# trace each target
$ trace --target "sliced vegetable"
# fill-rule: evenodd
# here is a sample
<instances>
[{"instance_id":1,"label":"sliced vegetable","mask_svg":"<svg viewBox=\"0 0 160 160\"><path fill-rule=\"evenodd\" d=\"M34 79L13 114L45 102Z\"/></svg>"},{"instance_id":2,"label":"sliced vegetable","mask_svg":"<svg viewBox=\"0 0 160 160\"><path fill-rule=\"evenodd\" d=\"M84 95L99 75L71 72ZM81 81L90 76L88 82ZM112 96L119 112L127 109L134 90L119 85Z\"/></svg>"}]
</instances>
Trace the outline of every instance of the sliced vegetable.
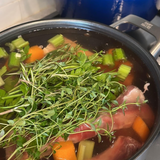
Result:
<instances>
[{"instance_id":1,"label":"sliced vegetable","mask_svg":"<svg viewBox=\"0 0 160 160\"><path fill-rule=\"evenodd\" d=\"M64 38L62 34L58 34L60 35L57 35L52 38L48 40L48 43L52 44L54 47L57 47L63 44L64 42Z\"/></svg>"},{"instance_id":2,"label":"sliced vegetable","mask_svg":"<svg viewBox=\"0 0 160 160\"><path fill-rule=\"evenodd\" d=\"M12 52L9 57L8 65L10 69L11 68L14 67L19 68L20 66L20 64L21 54L14 52Z\"/></svg>"},{"instance_id":3,"label":"sliced vegetable","mask_svg":"<svg viewBox=\"0 0 160 160\"><path fill-rule=\"evenodd\" d=\"M3 47L0 47L0 58L7 58L8 57L8 53L6 51Z\"/></svg>"},{"instance_id":4,"label":"sliced vegetable","mask_svg":"<svg viewBox=\"0 0 160 160\"><path fill-rule=\"evenodd\" d=\"M16 48L14 44L12 43L6 43L5 45L9 47L11 53L12 52L16 49Z\"/></svg>"},{"instance_id":5,"label":"sliced vegetable","mask_svg":"<svg viewBox=\"0 0 160 160\"><path fill-rule=\"evenodd\" d=\"M79 143L77 156L77 160L87 160L92 158L93 151L94 149L95 142L94 141L84 140L86 141L82 141Z\"/></svg>"},{"instance_id":6,"label":"sliced vegetable","mask_svg":"<svg viewBox=\"0 0 160 160\"><path fill-rule=\"evenodd\" d=\"M17 39L12 41L11 43L15 46L15 48L19 49L24 47L30 44L29 43L29 42L24 40L22 37L21 37L17 38ZM12 48L14 48L13 45Z\"/></svg>"},{"instance_id":7,"label":"sliced vegetable","mask_svg":"<svg viewBox=\"0 0 160 160\"><path fill-rule=\"evenodd\" d=\"M138 134L143 142L145 142L149 135L150 131L148 127L141 117L137 116L137 117L134 122L132 126L133 130Z\"/></svg>"},{"instance_id":8,"label":"sliced vegetable","mask_svg":"<svg viewBox=\"0 0 160 160\"><path fill-rule=\"evenodd\" d=\"M45 56L44 53L43 49L41 48L37 45L30 47L29 50L28 54L31 54L31 56L24 61L27 63L31 63L37 61L35 60L40 60L41 59Z\"/></svg>"},{"instance_id":9,"label":"sliced vegetable","mask_svg":"<svg viewBox=\"0 0 160 160\"><path fill-rule=\"evenodd\" d=\"M73 142L71 141L67 141L65 142L59 142L54 144L53 147L53 156L54 160L77 160L75 152L75 148Z\"/></svg>"},{"instance_id":10,"label":"sliced vegetable","mask_svg":"<svg viewBox=\"0 0 160 160\"><path fill-rule=\"evenodd\" d=\"M4 66L0 69L0 76L1 76L5 73L7 72L7 68L8 67Z\"/></svg>"},{"instance_id":11,"label":"sliced vegetable","mask_svg":"<svg viewBox=\"0 0 160 160\"><path fill-rule=\"evenodd\" d=\"M124 60L126 60L127 59L123 49L121 48L117 48L113 50L113 56L115 61Z\"/></svg>"},{"instance_id":12,"label":"sliced vegetable","mask_svg":"<svg viewBox=\"0 0 160 160\"><path fill-rule=\"evenodd\" d=\"M123 64L122 63L118 69L118 76L122 82L123 81L124 81L129 74L131 70L131 67Z\"/></svg>"},{"instance_id":13,"label":"sliced vegetable","mask_svg":"<svg viewBox=\"0 0 160 160\"><path fill-rule=\"evenodd\" d=\"M111 54L107 54L103 56L103 65L107 65L113 67L114 65L114 60L112 55Z\"/></svg>"},{"instance_id":14,"label":"sliced vegetable","mask_svg":"<svg viewBox=\"0 0 160 160\"><path fill-rule=\"evenodd\" d=\"M4 85L5 84L2 78L1 77L0 75L0 87Z\"/></svg>"}]
</instances>

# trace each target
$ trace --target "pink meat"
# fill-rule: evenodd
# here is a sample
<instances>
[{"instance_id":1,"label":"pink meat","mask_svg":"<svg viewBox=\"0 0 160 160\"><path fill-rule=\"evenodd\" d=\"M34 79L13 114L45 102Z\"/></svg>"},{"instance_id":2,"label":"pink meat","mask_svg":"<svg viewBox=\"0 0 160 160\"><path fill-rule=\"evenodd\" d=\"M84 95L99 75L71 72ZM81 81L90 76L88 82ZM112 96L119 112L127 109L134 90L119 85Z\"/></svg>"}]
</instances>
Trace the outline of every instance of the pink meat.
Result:
<instances>
[{"instance_id":1,"label":"pink meat","mask_svg":"<svg viewBox=\"0 0 160 160\"><path fill-rule=\"evenodd\" d=\"M117 111L117 113L113 115L113 120L114 124L112 130L112 131L117 130L124 128L130 128L132 125L136 117L139 116L145 121L149 128L150 128L153 126L155 117L153 112L149 106L150 105L144 104L142 104L140 108L140 110L138 106L134 105L128 105L128 107L125 111L125 116L122 111L122 110ZM74 142L75 143L79 142L82 140L91 138L95 136L96 134L96 132L90 131L86 131L88 132L77 133L69 135L68 140L70 140ZM99 117L96 121L98 121L101 119L102 122L100 127L98 128L106 129L107 131L107 124L111 130L112 125L112 121L110 115L107 113L105 113ZM76 132L87 130L91 130L91 129L90 125L84 124L83 124L79 126L81 127L75 129L75 133Z\"/></svg>"},{"instance_id":2,"label":"pink meat","mask_svg":"<svg viewBox=\"0 0 160 160\"><path fill-rule=\"evenodd\" d=\"M127 105L127 109L125 111L125 116L123 113L121 109L116 112L117 113L113 115L113 120L114 124L112 130L118 130L123 128L127 128L131 127L136 117L139 116L145 121L149 128L152 128L155 118L154 114L152 110L149 106L148 104L141 104L141 106L140 108L134 104L129 104L131 105ZM123 94L120 95L117 99L119 105L121 105L124 101L127 103L136 103L138 99L139 104L140 103L143 103L145 99L145 98L142 91L138 88L134 86L128 86ZM68 140L71 140L75 143L79 142L82 140L91 138L95 136L97 134L96 133L92 131L88 131L86 132L85 132L69 135ZM112 125L112 121L110 116L109 114L104 112L96 121L99 121L101 118L102 123L100 127L99 128L107 129L107 127L108 125L111 130ZM81 125L75 129L75 133L81 131L87 130L91 130L91 126L88 124L83 124Z\"/></svg>"},{"instance_id":3,"label":"pink meat","mask_svg":"<svg viewBox=\"0 0 160 160\"><path fill-rule=\"evenodd\" d=\"M138 99L139 104L140 103L143 103L145 99L143 92L137 87L132 85L131 86L127 86L126 90L117 98L118 103L121 104L125 101L127 103L136 103Z\"/></svg>"},{"instance_id":4,"label":"pink meat","mask_svg":"<svg viewBox=\"0 0 160 160\"><path fill-rule=\"evenodd\" d=\"M128 137L120 136L113 145L102 153L97 156L94 157L90 160L126 160L133 156L141 147L143 145L141 144L137 141L133 139L130 137Z\"/></svg>"}]
</instances>

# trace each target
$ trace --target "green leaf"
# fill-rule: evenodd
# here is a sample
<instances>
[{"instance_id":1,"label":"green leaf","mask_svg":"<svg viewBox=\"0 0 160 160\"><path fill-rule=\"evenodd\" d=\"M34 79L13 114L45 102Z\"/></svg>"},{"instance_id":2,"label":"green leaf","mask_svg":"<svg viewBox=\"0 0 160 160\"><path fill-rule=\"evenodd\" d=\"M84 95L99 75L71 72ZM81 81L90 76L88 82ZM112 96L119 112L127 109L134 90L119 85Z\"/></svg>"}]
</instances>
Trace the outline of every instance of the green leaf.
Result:
<instances>
[{"instance_id":1,"label":"green leaf","mask_svg":"<svg viewBox=\"0 0 160 160\"><path fill-rule=\"evenodd\" d=\"M6 95L6 91L2 89L0 89L0 98Z\"/></svg>"},{"instance_id":2,"label":"green leaf","mask_svg":"<svg viewBox=\"0 0 160 160\"><path fill-rule=\"evenodd\" d=\"M23 147L23 145L26 141L26 139L22 136L19 135L17 139L17 143L16 141L17 146L22 147Z\"/></svg>"},{"instance_id":3,"label":"green leaf","mask_svg":"<svg viewBox=\"0 0 160 160\"><path fill-rule=\"evenodd\" d=\"M7 122L11 125L13 126L14 125L14 121L12 120L8 120Z\"/></svg>"},{"instance_id":4,"label":"green leaf","mask_svg":"<svg viewBox=\"0 0 160 160\"><path fill-rule=\"evenodd\" d=\"M28 54L30 46L28 45L24 47L24 53L27 54Z\"/></svg>"},{"instance_id":5,"label":"green leaf","mask_svg":"<svg viewBox=\"0 0 160 160\"><path fill-rule=\"evenodd\" d=\"M68 112L65 116L65 119L69 119L72 118L72 111Z\"/></svg>"},{"instance_id":6,"label":"green leaf","mask_svg":"<svg viewBox=\"0 0 160 160\"><path fill-rule=\"evenodd\" d=\"M21 119L22 120L18 120L18 123L17 121L16 125L21 126L25 126L26 122L25 120Z\"/></svg>"},{"instance_id":7,"label":"green leaf","mask_svg":"<svg viewBox=\"0 0 160 160\"><path fill-rule=\"evenodd\" d=\"M93 131L96 131L95 125L91 123L90 125Z\"/></svg>"},{"instance_id":8,"label":"green leaf","mask_svg":"<svg viewBox=\"0 0 160 160\"><path fill-rule=\"evenodd\" d=\"M119 105L118 101L117 100L113 100L112 103L115 105Z\"/></svg>"},{"instance_id":9,"label":"green leaf","mask_svg":"<svg viewBox=\"0 0 160 160\"><path fill-rule=\"evenodd\" d=\"M82 65L86 62L87 58L86 54L81 52L78 52L77 56L79 57L78 61L80 65Z\"/></svg>"},{"instance_id":10,"label":"green leaf","mask_svg":"<svg viewBox=\"0 0 160 160\"><path fill-rule=\"evenodd\" d=\"M39 159L40 157L41 152L40 151L36 151L34 157L35 159Z\"/></svg>"},{"instance_id":11,"label":"green leaf","mask_svg":"<svg viewBox=\"0 0 160 160\"><path fill-rule=\"evenodd\" d=\"M63 97L65 93L65 91L63 89L61 92L61 97Z\"/></svg>"},{"instance_id":12,"label":"green leaf","mask_svg":"<svg viewBox=\"0 0 160 160\"><path fill-rule=\"evenodd\" d=\"M102 124L102 120L101 117L98 121L97 125L98 125L99 128Z\"/></svg>"},{"instance_id":13,"label":"green leaf","mask_svg":"<svg viewBox=\"0 0 160 160\"><path fill-rule=\"evenodd\" d=\"M81 68L77 68L79 69L76 69L74 75L78 75L77 76L81 75L81 70L82 72Z\"/></svg>"},{"instance_id":14,"label":"green leaf","mask_svg":"<svg viewBox=\"0 0 160 160\"><path fill-rule=\"evenodd\" d=\"M21 83L20 88L21 91L25 94L28 92L29 88L26 83L22 82L24 83Z\"/></svg>"},{"instance_id":15,"label":"green leaf","mask_svg":"<svg viewBox=\"0 0 160 160\"><path fill-rule=\"evenodd\" d=\"M100 134L98 133L97 135L98 139L99 144L100 143L102 139Z\"/></svg>"},{"instance_id":16,"label":"green leaf","mask_svg":"<svg viewBox=\"0 0 160 160\"><path fill-rule=\"evenodd\" d=\"M33 104L34 102L34 98L30 96L28 96L28 100L30 104Z\"/></svg>"},{"instance_id":17,"label":"green leaf","mask_svg":"<svg viewBox=\"0 0 160 160\"><path fill-rule=\"evenodd\" d=\"M46 117L46 118L50 118L55 115L55 109L51 109L53 110L48 110L43 112L44 115L45 113Z\"/></svg>"}]
</instances>

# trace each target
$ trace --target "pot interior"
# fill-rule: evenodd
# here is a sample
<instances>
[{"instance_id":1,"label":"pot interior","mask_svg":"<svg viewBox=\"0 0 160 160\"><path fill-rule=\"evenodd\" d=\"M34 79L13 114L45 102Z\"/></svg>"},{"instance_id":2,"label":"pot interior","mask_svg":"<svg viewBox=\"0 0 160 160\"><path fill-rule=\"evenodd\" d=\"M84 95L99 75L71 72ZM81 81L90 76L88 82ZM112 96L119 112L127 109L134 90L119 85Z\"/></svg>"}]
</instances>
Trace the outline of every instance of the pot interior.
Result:
<instances>
[{"instance_id":1,"label":"pot interior","mask_svg":"<svg viewBox=\"0 0 160 160\"><path fill-rule=\"evenodd\" d=\"M145 144L131 159L140 156L141 152L145 150L155 138L158 133L159 125L159 120L158 113L160 109L159 97L160 85L160 78L159 69L157 64L153 57L133 40L129 37L124 34L109 27L103 25L87 22L79 21L82 23L78 23L73 21L70 24L66 21L59 21L57 22L53 20L49 22L38 22L35 26L35 23L32 23L20 26L4 32L0 36L0 46L5 47L7 51L9 49L5 45L6 42L9 42L15 39L20 35L26 40L30 42L30 46L36 45L40 45L47 46L47 40L51 38L57 34L61 34L70 39L80 44L85 48L92 51L94 50L98 52L102 50L105 51L112 48L123 48L129 60L133 63L134 69L134 76L135 76L133 84L138 87L142 90L144 90L143 88L145 83L150 83L149 90L145 94L146 99L148 99L149 104L153 109L157 118L156 119L154 127L150 136ZM1 65L4 61L0 61Z\"/></svg>"}]
</instances>

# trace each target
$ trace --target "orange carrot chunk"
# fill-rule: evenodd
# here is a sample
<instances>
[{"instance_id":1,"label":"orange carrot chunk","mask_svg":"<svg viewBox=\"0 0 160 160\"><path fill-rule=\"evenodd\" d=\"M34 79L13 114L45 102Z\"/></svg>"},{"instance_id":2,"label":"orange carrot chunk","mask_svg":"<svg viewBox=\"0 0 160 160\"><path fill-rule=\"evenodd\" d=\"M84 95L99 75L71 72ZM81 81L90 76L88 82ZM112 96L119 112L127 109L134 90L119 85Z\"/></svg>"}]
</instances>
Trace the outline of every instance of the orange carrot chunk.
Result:
<instances>
[{"instance_id":1,"label":"orange carrot chunk","mask_svg":"<svg viewBox=\"0 0 160 160\"><path fill-rule=\"evenodd\" d=\"M134 122L132 126L133 130L138 134L142 141L143 142L145 142L149 135L150 131L148 127L144 121L143 121L141 117L137 116L137 117Z\"/></svg>"},{"instance_id":2,"label":"orange carrot chunk","mask_svg":"<svg viewBox=\"0 0 160 160\"><path fill-rule=\"evenodd\" d=\"M121 80L120 83L125 85L126 86L132 85L133 83L134 76L133 73L130 73L123 82Z\"/></svg>"},{"instance_id":3,"label":"orange carrot chunk","mask_svg":"<svg viewBox=\"0 0 160 160\"><path fill-rule=\"evenodd\" d=\"M112 48L108 50L107 49L106 53L110 54L114 54L113 53L114 48Z\"/></svg>"},{"instance_id":4,"label":"orange carrot chunk","mask_svg":"<svg viewBox=\"0 0 160 160\"><path fill-rule=\"evenodd\" d=\"M75 152L75 148L73 142L71 141L67 141L65 142L59 142L54 144L53 147L54 153L53 151L53 156L54 160L77 160Z\"/></svg>"},{"instance_id":5,"label":"orange carrot chunk","mask_svg":"<svg viewBox=\"0 0 160 160\"><path fill-rule=\"evenodd\" d=\"M41 59L45 56L44 53L43 49L36 45L31 47L30 46L28 54L32 54L31 55L28 59L25 60L26 63L31 63L37 61L35 60L40 60Z\"/></svg>"}]
</instances>

